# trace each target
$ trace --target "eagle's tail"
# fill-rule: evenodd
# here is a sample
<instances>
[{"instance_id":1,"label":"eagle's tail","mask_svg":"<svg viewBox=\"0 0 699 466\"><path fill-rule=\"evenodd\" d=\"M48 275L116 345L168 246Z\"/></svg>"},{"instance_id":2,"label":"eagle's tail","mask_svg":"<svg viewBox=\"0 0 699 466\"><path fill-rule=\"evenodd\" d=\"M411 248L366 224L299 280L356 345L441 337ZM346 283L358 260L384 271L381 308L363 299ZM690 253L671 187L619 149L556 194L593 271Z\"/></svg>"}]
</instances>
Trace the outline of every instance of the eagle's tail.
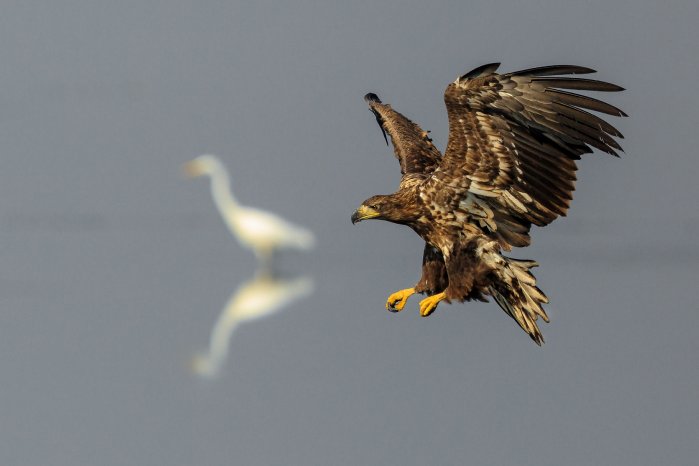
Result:
<instances>
[{"instance_id":1,"label":"eagle's tail","mask_svg":"<svg viewBox=\"0 0 699 466\"><path fill-rule=\"evenodd\" d=\"M538 266L537 262L530 260L520 260L504 257L504 264L496 271L497 279L490 287L491 294L502 309L516 321L525 332L540 346L544 341L543 336L536 322L539 316L548 323L549 319L541 304L548 303L548 298L536 285L536 279L529 269Z\"/></svg>"}]
</instances>

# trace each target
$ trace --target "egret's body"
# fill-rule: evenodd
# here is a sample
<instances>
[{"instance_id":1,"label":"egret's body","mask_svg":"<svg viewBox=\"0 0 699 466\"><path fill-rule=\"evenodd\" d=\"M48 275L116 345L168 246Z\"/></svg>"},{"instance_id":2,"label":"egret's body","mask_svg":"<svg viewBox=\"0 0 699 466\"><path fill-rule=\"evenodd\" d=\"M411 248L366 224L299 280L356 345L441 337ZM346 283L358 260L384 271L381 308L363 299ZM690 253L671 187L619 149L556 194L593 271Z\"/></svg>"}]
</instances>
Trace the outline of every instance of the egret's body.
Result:
<instances>
[{"instance_id":1,"label":"egret's body","mask_svg":"<svg viewBox=\"0 0 699 466\"><path fill-rule=\"evenodd\" d=\"M228 228L241 245L254 251L257 257L264 262L268 263L275 251L283 249L297 249L306 250L311 248L314 243L314 235L309 231L301 227L294 225L278 216L266 211L240 205L231 192L229 175L224 166L217 157L210 155L203 155L187 163L184 168L190 176L197 176L206 175L210 177L212 196L217 208Z\"/></svg>"}]
</instances>

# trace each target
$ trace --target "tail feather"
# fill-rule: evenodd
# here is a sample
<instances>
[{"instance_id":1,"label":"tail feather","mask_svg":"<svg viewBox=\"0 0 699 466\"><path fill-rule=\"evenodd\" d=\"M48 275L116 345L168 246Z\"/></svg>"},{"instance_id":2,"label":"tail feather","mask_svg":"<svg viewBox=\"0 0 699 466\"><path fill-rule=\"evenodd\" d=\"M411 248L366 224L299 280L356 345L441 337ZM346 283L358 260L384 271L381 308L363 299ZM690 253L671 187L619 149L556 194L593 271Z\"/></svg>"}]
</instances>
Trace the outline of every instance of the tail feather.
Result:
<instances>
[{"instance_id":1,"label":"tail feather","mask_svg":"<svg viewBox=\"0 0 699 466\"><path fill-rule=\"evenodd\" d=\"M520 260L503 257L505 264L496 272L498 278L490 287L491 294L503 310L514 319L523 330L540 346L544 341L543 336L536 322L540 316L548 324L549 319L542 305L549 302L547 297L536 285L536 280L530 269L539 265L535 261L527 260Z\"/></svg>"}]
</instances>

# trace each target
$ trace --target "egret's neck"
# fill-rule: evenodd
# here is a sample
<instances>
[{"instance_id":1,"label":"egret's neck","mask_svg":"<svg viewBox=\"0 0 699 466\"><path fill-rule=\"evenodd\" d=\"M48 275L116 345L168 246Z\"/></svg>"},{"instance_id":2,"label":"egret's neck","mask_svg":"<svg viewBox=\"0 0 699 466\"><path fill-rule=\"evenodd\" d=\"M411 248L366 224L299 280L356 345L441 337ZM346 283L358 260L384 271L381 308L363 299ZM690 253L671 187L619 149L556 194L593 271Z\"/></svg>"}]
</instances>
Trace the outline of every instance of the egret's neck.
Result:
<instances>
[{"instance_id":1,"label":"egret's neck","mask_svg":"<svg viewBox=\"0 0 699 466\"><path fill-rule=\"evenodd\" d=\"M230 180L228 175L225 171L219 170L211 174L211 186L212 196L217 207L222 214L227 211L236 210L239 208L239 204L232 194L230 187Z\"/></svg>"}]
</instances>

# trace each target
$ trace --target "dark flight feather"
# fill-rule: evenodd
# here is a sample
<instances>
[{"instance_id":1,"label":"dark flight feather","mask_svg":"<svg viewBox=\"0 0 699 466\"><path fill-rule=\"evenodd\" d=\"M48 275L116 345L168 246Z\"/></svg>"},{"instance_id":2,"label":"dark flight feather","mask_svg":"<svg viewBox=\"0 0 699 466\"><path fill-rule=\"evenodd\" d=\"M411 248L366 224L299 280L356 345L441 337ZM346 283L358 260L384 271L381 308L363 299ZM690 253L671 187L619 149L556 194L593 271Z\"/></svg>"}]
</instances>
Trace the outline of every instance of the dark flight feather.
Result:
<instances>
[{"instance_id":1,"label":"dark flight feather","mask_svg":"<svg viewBox=\"0 0 699 466\"><path fill-rule=\"evenodd\" d=\"M555 75L578 74L587 74L594 73L597 71L586 67L571 65L549 65L551 66L536 67L509 73L505 76L548 76Z\"/></svg>"},{"instance_id":2,"label":"dark flight feather","mask_svg":"<svg viewBox=\"0 0 699 466\"><path fill-rule=\"evenodd\" d=\"M380 128L384 138L387 146L389 145L387 135L383 125L383 120L381 116L377 111L370 107L370 111L373 113ZM376 94L372 93L367 93L364 98L365 101L369 103L382 103Z\"/></svg>"},{"instance_id":3,"label":"dark flight feather","mask_svg":"<svg viewBox=\"0 0 699 466\"><path fill-rule=\"evenodd\" d=\"M501 63L491 63L489 64L483 65L472 70L463 75L458 79L465 80L487 75L494 73L499 67Z\"/></svg>"},{"instance_id":4,"label":"dark flight feather","mask_svg":"<svg viewBox=\"0 0 699 466\"><path fill-rule=\"evenodd\" d=\"M571 89L606 92L615 92L622 91L625 89L617 85L601 81L582 78L545 77L537 77L532 79L532 83L541 83L544 87L549 88Z\"/></svg>"}]
</instances>

